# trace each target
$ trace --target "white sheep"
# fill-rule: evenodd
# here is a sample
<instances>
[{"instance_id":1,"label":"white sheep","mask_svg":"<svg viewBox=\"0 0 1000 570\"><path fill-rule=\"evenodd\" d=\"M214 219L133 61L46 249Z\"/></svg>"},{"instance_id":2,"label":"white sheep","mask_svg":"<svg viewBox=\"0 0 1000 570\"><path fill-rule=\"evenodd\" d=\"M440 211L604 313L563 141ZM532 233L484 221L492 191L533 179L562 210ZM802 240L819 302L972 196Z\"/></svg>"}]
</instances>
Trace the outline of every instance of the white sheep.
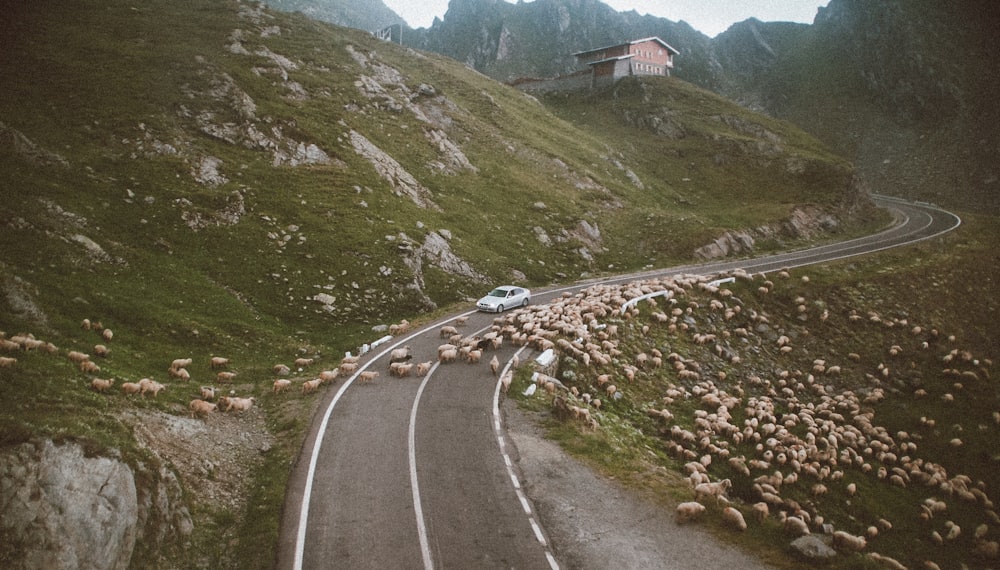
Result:
<instances>
[{"instance_id":1,"label":"white sheep","mask_svg":"<svg viewBox=\"0 0 1000 570\"><path fill-rule=\"evenodd\" d=\"M322 380L318 378L311 380L303 382L302 393L305 394L310 393L318 389L322 382Z\"/></svg>"},{"instance_id":2,"label":"white sheep","mask_svg":"<svg viewBox=\"0 0 1000 570\"><path fill-rule=\"evenodd\" d=\"M292 382L288 379L279 379L274 381L273 386L273 392L276 393L280 392L284 390L290 386Z\"/></svg>"},{"instance_id":3,"label":"white sheep","mask_svg":"<svg viewBox=\"0 0 1000 570\"><path fill-rule=\"evenodd\" d=\"M217 405L200 399L194 399L189 404L189 408L191 413L191 417L200 416L206 416L217 408Z\"/></svg>"},{"instance_id":4,"label":"white sheep","mask_svg":"<svg viewBox=\"0 0 1000 570\"><path fill-rule=\"evenodd\" d=\"M104 379L94 378L91 382L91 387L96 391L100 392L104 392L111 388L114 382L114 379Z\"/></svg>"},{"instance_id":5,"label":"white sheep","mask_svg":"<svg viewBox=\"0 0 1000 570\"><path fill-rule=\"evenodd\" d=\"M495 375L497 375L499 369L500 363L498 357L494 354L489 363L491 371Z\"/></svg>"},{"instance_id":6,"label":"white sheep","mask_svg":"<svg viewBox=\"0 0 1000 570\"><path fill-rule=\"evenodd\" d=\"M724 479L717 482L699 484L695 489L696 501L710 496L715 498L716 502L725 500L724 493L730 488L732 484L730 479Z\"/></svg>"},{"instance_id":7,"label":"white sheep","mask_svg":"<svg viewBox=\"0 0 1000 570\"><path fill-rule=\"evenodd\" d=\"M723 521L737 530L744 531L747 529L747 524L741 512L733 507L725 507L721 514Z\"/></svg>"},{"instance_id":8,"label":"white sheep","mask_svg":"<svg viewBox=\"0 0 1000 570\"><path fill-rule=\"evenodd\" d=\"M201 398L205 400L211 400L215 398L215 388L210 386L200 386L200 392Z\"/></svg>"},{"instance_id":9,"label":"white sheep","mask_svg":"<svg viewBox=\"0 0 1000 570\"><path fill-rule=\"evenodd\" d=\"M180 358L178 359L174 359L170 365L170 369L173 370L184 368L191 365L194 359L190 358Z\"/></svg>"},{"instance_id":10,"label":"white sheep","mask_svg":"<svg viewBox=\"0 0 1000 570\"><path fill-rule=\"evenodd\" d=\"M513 374L512 370L508 370L508 371L504 373L500 380L501 384L501 390L505 395L508 391L511 384L513 378Z\"/></svg>"},{"instance_id":11,"label":"white sheep","mask_svg":"<svg viewBox=\"0 0 1000 570\"><path fill-rule=\"evenodd\" d=\"M400 348L395 349L390 352L390 363L410 360L412 357L411 350L409 346L405 346Z\"/></svg>"},{"instance_id":12,"label":"white sheep","mask_svg":"<svg viewBox=\"0 0 1000 570\"><path fill-rule=\"evenodd\" d=\"M148 393L152 393L154 398L156 398L159 392L166 389L166 386L149 378L144 378L139 381L140 389L140 393L143 397Z\"/></svg>"},{"instance_id":13,"label":"white sheep","mask_svg":"<svg viewBox=\"0 0 1000 570\"><path fill-rule=\"evenodd\" d=\"M705 510L705 506L697 502L683 502L678 505L676 509L676 521L680 524L697 519Z\"/></svg>"},{"instance_id":14,"label":"white sheep","mask_svg":"<svg viewBox=\"0 0 1000 570\"><path fill-rule=\"evenodd\" d=\"M796 537L811 534L808 525L802 518L795 516L788 516L783 523L783 528L786 533Z\"/></svg>"},{"instance_id":15,"label":"white sheep","mask_svg":"<svg viewBox=\"0 0 1000 570\"><path fill-rule=\"evenodd\" d=\"M223 368L227 367L230 363L230 359L222 357L212 357L210 360L210 366L212 369Z\"/></svg>"},{"instance_id":16,"label":"white sheep","mask_svg":"<svg viewBox=\"0 0 1000 570\"><path fill-rule=\"evenodd\" d=\"M219 371L216 376L216 381L220 383L231 383L235 377L237 373L226 371Z\"/></svg>"},{"instance_id":17,"label":"white sheep","mask_svg":"<svg viewBox=\"0 0 1000 570\"><path fill-rule=\"evenodd\" d=\"M234 411L239 412L246 411L252 408L256 400L254 397L245 398L237 397L221 397L218 405L225 411Z\"/></svg>"},{"instance_id":18,"label":"white sheep","mask_svg":"<svg viewBox=\"0 0 1000 570\"><path fill-rule=\"evenodd\" d=\"M297 358L293 363L295 367L300 368L304 368L312 365L316 360L312 358Z\"/></svg>"},{"instance_id":19,"label":"white sheep","mask_svg":"<svg viewBox=\"0 0 1000 570\"><path fill-rule=\"evenodd\" d=\"M459 333L456 327L448 325L441 327L439 334L441 338L445 338L450 337Z\"/></svg>"},{"instance_id":20,"label":"white sheep","mask_svg":"<svg viewBox=\"0 0 1000 570\"><path fill-rule=\"evenodd\" d=\"M416 371L416 375L420 377L426 376L429 372L433 365L433 361L425 361L417 364Z\"/></svg>"},{"instance_id":21,"label":"white sheep","mask_svg":"<svg viewBox=\"0 0 1000 570\"><path fill-rule=\"evenodd\" d=\"M172 377L179 379L183 381L190 381L190 373L184 368L179 368L177 369L169 369L168 374Z\"/></svg>"},{"instance_id":22,"label":"white sheep","mask_svg":"<svg viewBox=\"0 0 1000 570\"><path fill-rule=\"evenodd\" d=\"M0 357L0 368L9 368L14 366L17 362L17 358L7 357Z\"/></svg>"},{"instance_id":23,"label":"white sheep","mask_svg":"<svg viewBox=\"0 0 1000 570\"><path fill-rule=\"evenodd\" d=\"M285 376L290 375L291 371L290 367L284 364L277 364L272 367L273 374L280 376Z\"/></svg>"},{"instance_id":24,"label":"white sheep","mask_svg":"<svg viewBox=\"0 0 1000 570\"><path fill-rule=\"evenodd\" d=\"M125 382L121 386L122 390L124 394L135 394L140 393L141 387L139 383Z\"/></svg>"},{"instance_id":25,"label":"white sheep","mask_svg":"<svg viewBox=\"0 0 1000 570\"><path fill-rule=\"evenodd\" d=\"M439 361L442 363L447 363L454 362L458 356L458 349L453 347L439 352Z\"/></svg>"},{"instance_id":26,"label":"white sheep","mask_svg":"<svg viewBox=\"0 0 1000 570\"><path fill-rule=\"evenodd\" d=\"M338 377L340 372L339 367L338 369L326 370L320 372L319 378L323 383L335 381Z\"/></svg>"},{"instance_id":27,"label":"white sheep","mask_svg":"<svg viewBox=\"0 0 1000 570\"><path fill-rule=\"evenodd\" d=\"M844 531L837 531L833 532L832 539L833 548L853 552L857 552L867 547L867 541L864 537L853 535Z\"/></svg>"}]
</instances>

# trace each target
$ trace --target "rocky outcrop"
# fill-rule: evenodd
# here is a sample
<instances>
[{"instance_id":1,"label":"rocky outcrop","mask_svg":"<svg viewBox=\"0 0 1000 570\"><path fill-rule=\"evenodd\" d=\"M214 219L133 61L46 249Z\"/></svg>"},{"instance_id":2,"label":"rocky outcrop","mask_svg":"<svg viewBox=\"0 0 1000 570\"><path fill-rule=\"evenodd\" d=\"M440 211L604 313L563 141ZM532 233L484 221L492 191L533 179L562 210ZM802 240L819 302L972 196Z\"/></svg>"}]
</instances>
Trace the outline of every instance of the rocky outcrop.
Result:
<instances>
[{"instance_id":1,"label":"rocky outcrop","mask_svg":"<svg viewBox=\"0 0 1000 570\"><path fill-rule=\"evenodd\" d=\"M134 473L126 464L106 457L86 457L82 447L76 444L57 445L48 441L23 444L0 454L0 527L6 537L3 542L14 547L14 565L21 568L97 568L120 569L128 568L138 533L138 504Z\"/></svg>"},{"instance_id":2,"label":"rocky outcrop","mask_svg":"<svg viewBox=\"0 0 1000 570\"><path fill-rule=\"evenodd\" d=\"M63 568L125 569L129 567L136 547L141 542L154 551L162 544L190 534L193 529L191 518L182 498L183 492L175 474L162 465L150 472L151 466L141 465L138 472L126 463L114 457L88 456L82 445L75 443L56 444L51 439L24 443L0 452L0 558L8 569Z\"/></svg>"},{"instance_id":3,"label":"rocky outcrop","mask_svg":"<svg viewBox=\"0 0 1000 570\"><path fill-rule=\"evenodd\" d=\"M781 222L763 226L749 230L739 230L727 231L710 243L695 250L695 255L702 259L714 259L753 251L757 240L770 238L797 239L805 239L813 237L820 233L836 229L840 224L836 217L816 207L797 207L787 219Z\"/></svg>"}]
</instances>

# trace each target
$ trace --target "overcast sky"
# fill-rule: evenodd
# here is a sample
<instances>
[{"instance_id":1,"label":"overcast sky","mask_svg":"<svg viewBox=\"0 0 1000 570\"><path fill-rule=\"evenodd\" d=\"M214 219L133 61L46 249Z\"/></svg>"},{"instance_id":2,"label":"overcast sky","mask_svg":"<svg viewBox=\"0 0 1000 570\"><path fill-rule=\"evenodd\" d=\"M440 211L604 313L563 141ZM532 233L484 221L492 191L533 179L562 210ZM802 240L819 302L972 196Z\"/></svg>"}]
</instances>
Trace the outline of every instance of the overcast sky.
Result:
<instances>
[{"instance_id":1,"label":"overcast sky","mask_svg":"<svg viewBox=\"0 0 1000 570\"><path fill-rule=\"evenodd\" d=\"M617 11L635 10L641 14L648 14L676 21L685 21L698 31L713 37L726 30L731 24L754 17L762 21L785 21L811 24L820 6L826 6L830 0L602 0ZM449 0L383 0L383 2L403 18L411 28L428 28L435 17L443 17L447 10Z\"/></svg>"}]
</instances>

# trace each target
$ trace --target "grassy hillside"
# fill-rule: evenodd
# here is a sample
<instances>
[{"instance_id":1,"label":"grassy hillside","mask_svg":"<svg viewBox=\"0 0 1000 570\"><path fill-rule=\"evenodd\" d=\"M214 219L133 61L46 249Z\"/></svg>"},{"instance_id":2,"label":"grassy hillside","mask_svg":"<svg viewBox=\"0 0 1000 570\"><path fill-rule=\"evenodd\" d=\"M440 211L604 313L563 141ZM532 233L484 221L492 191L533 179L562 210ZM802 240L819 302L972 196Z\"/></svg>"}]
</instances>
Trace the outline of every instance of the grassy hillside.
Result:
<instances>
[{"instance_id":1,"label":"grassy hillside","mask_svg":"<svg viewBox=\"0 0 1000 570\"><path fill-rule=\"evenodd\" d=\"M2 15L0 126L0 332L32 334L56 346L56 353L15 353L17 365L1 370L6 394L0 406L0 431L5 447L36 437L81 440L96 454L116 449L132 464L152 460L120 418L129 411L184 413L197 384L212 381L207 358L218 354L232 359L240 395L258 395L268 429L282 438L257 472L253 503L273 510L273 517L248 516L236 562L220 557L215 527L201 527L197 557L219 564L266 565L271 556L283 481L314 400L299 398L290 406L267 395L273 364L308 355L323 365L381 334L372 328L467 301L501 280L537 285L584 275L683 261L725 229L781 224L796 206L811 205L839 217L838 233L849 234L883 222L865 210L849 166L788 125L767 120L677 81L631 83L601 98L560 102L554 113L537 101L444 58L379 42L366 34L233 1L131 3L93 0L71 4L22 3ZM79 327L85 317L115 331L99 375L123 382L150 376L169 385L157 399L131 400L88 390L90 378L64 356L72 349L92 354L99 337ZM644 117L647 103L672 116L686 134L674 140L619 121ZM180 356L196 359L191 388L167 379L166 366ZM229 533L233 514L211 511L209 519ZM164 552L139 552L133 564L154 563Z\"/></svg>"}]
</instances>

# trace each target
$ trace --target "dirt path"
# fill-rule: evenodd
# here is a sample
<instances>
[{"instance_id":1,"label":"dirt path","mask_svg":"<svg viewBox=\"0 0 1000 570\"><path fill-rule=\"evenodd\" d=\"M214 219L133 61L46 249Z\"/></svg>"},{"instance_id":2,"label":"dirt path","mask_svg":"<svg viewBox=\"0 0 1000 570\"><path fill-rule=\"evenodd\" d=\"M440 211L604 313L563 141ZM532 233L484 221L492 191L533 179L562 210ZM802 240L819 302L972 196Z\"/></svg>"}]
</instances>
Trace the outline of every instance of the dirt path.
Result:
<instances>
[{"instance_id":1,"label":"dirt path","mask_svg":"<svg viewBox=\"0 0 1000 570\"><path fill-rule=\"evenodd\" d=\"M696 524L677 525L672 512L619 483L597 475L593 470L568 455L555 443L544 438L543 431L528 414L508 400L504 405L508 435L518 452L516 460L526 491L534 506L562 569L601 570L609 568L672 570L707 569L752 570L772 568L759 560L720 541Z\"/></svg>"}]
</instances>

